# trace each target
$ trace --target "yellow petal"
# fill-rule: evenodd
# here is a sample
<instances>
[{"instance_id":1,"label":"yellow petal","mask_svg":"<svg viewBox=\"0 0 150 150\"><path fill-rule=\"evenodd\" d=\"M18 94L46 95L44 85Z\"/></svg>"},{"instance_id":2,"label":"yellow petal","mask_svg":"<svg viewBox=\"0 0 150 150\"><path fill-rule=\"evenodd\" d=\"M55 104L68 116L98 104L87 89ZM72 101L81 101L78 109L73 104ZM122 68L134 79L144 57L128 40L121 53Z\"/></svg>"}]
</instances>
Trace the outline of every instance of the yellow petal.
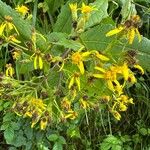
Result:
<instances>
[{"instance_id":1,"label":"yellow petal","mask_svg":"<svg viewBox=\"0 0 150 150\"><path fill-rule=\"evenodd\" d=\"M115 112L114 110L113 115L117 120L120 120L121 119L121 115L116 111Z\"/></svg>"},{"instance_id":2,"label":"yellow petal","mask_svg":"<svg viewBox=\"0 0 150 150\"><path fill-rule=\"evenodd\" d=\"M84 52L80 55L82 55L82 57L87 57L92 53L90 52Z\"/></svg>"},{"instance_id":3,"label":"yellow petal","mask_svg":"<svg viewBox=\"0 0 150 150\"><path fill-rule=\"evenodd\" d=\"M10 67L9 70L10 77L12 77L14 73L14 71L12 67Z\"/></svg>"},{"instance_id":4,"label":"yellow petal","mask_svg":"<svg viewBox=\"0 0 150 150\"><path fill-rule=\"evenodd\" d=\"M104 78L104 75L102 74L93 74L93 77L98 78Z\"/></svg>"},{"instance_id":5,"label":"yellow petal","mask_svg":"<svg viewBox=\"0 0 150 150\"><path fill-rule=\"evenodd\" d=\"M129 75L129 71L128 67L126 63L125 62L122 68L122 73L124 77L124 81L125 79L127 82Z\"/></svg>"},{"instance_id":6,"label":"yellow petal","mask_svg":"<svg viewBox=\"0 0 150 150\"><path fill-rule=\"evenodd\" d=\"M123 30L125 28L122 26L119 27L114 29L110 31L106 34L106 38L107 37L117 34Z\"/></svg>"},{"instance_id":7,"label":"yellow petal","mask_svg":"<svg viewBox=\"0 0 150 150\"><path fill-rule=\"evenodd\" d=\"M13 29L13 24L8 22L7 23L7 28L9 31Z\"/></svg>"},{"instance_id":8,"label":"yellow petal","mask_svg":"<svg viewBox=\"0 0 150 150\"><path fill-rule=\"evenodd\" d=\"M68 87L70 89L74 83L74 76L73 76L70 81Z\"/></svg>"},{"instance_id":9,"label":"yellow petal","mask_svg":"<svg viewBox=\"0 0 150 150\"><path fill-rule=\"evenodd\" d=\"M104 69L100 67L97 67L96 65L95 69L101 71L103 73L107 72L104 70L106 69Z\"/></svg>"},{"instance_id":10,"label":"yellow petal","mask_svg":"<svg viewBox=\"0 0 150 150\"><path fill-rule=\"evenodd\" d=\"M134 65L134 68L138 69L141 73L143 76L144 72L144 69L139 65Z\"/></svg>"},{"instance_id":11,"label":"yellow petal","mask_svg":"<svg viewBox=\"0 0 150 150\"><path fill-rule=\"evenodd\" d=\"M109 61L109 58L97 52L96 55L96 57L103 61Z\"/></svg>"},{"instance_id":12,"label":"yellow petal","mask_svg":"<svg viewBox=\"0 0 150 150\"><path fill-rule=\"evenodd\" d=\"M80 89L80 79L81 78L77 77L75 78L78 89L80 92L81 87Z\"/></svg>"},{"instance_id":13,"label":"yellow petal","mask_svg":"<svg viewBox=\"0 0 150 150\"><path fill-rule=\"evenodd\" d=\"M37 57L39 58L39 68L42 69L43 69L43 61L41 57L42 56Z\"/></svg>"},{"instance_id":14,"label":"yellow petal","mask_svg":"<svg viewBox=\"0 0 150 150\"><path fill-rule=\"evenodd\" d=\"M129 44L132 44L135 36L135 28L131 28L128 32L128 38Z\"/></svg>"},{"instance_id":15,"label":"yellow petal","mask_svg":"<svg viewBox=\"0 0 150 150\"><path fill-rule=\"evenodd\" d=\"M80 61L78 67L80 70L81 74L84 74L84 66L82 61Z\"/></svg>"},{"instance_id":16,"label":"yellow petal","mask_svg":"<svg viewBox=\"0 0 150 150\"><path fill-rule=\"evenodd\" d=\"M108 80L107 82L108 88L112 91L114 91L114 87L112 81Z\"/></svg>"},{"instance_id":17,"label":"yellow petal","mask_svg":"<svg viewBox=\"0 0 150 150\"><path fill-rule=\"evenodd\" d=\"M40 126L41 130L45 130L45 129L47 125L47 119L46 118L42 118L42 120L40 122Z\"/></svg>"},{"instance_id":18,"label":"yellow petal","mask_svg":"<svg viewBox=\"0 0 150 150\"><path fill-rule=\"evenodd\" d=\"M6 24L2 24L0 27L0 35L1 37L3 33L6 26Z\"/></svg>"},{"instance_id":19,"label":"yellow petal","mask_svg":"<svg viewBox=\"0 0 150 150\"><path fill-rule=\"evenodd\" d=\"M18 43L18 44L22 42L18 40L13 36L10 36L9 39L10 40L13 42Z\"/></svg>"}]
</instances>

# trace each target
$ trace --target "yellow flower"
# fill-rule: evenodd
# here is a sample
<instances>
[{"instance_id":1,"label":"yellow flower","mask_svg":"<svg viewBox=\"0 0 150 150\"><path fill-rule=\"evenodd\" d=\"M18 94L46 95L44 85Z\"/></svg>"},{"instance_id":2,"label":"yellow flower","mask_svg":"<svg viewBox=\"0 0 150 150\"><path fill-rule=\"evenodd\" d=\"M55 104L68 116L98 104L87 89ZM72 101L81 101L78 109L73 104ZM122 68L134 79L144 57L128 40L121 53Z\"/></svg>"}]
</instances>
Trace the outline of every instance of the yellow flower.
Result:
<instances>
[{"instance_id":1,"label":"yellow flower","mask_svg":"<svg viewBox=\"0 0 150 150\"><path fill-rule=\"evenodd\" d=\"M14 77L13 76L14 72L14 68L12 68L12 64L8 63L10 64L6 64L6 69L7 67L6 72L6 76Z\"/></svg>"},{"instance_id":2,"label":"yellow flower","mask_svg":"<svg viewBox=\"0 0 150 150\"><path fill-rule=\"evenodd\" d=\"M82 14L90 13L94 10L95 10L93 6L85 5L85 3L82 3L82 7L80 9Z\"/></svg>"},{"instance_id":3,"label":"yellow flower","mask_svg":"<svg viewBox=\"0 0 150 150\"><path fill-rule=\"evenodd\" d=\"M130 104L128 103L133 104L134 104L133 101L133 99L128 97L129 96L123 95L121 95L121 96L117 98L117 101L125 104Z\"/></svg>"},{"instance_id":4,"label":"yellow flower","mask_svg":"<svg viewBox=\"0 0 150 150\"><path fill-rule=\"evenodd\" d=\"M30 104L32 107L36 107L39 111L40 109L40 112L44 112L42 111L46 110L46 106L48 105L44 104L42 99L32 98L30 100Z\"/></svg>"},{"instance_id":5,"label":"yellow flower","mask_svg":"<svg viewBox=\"0 0 150 150\"><path fill-rule=\"evenodd\" d=\"M13 23L12 22L12 17L8 16L5 16L5 21L1 24L0 29L0 36L2 36L5 30L8 32L14 29L19 36L19 33L17 29Z\"/></svg>"},{"instance_id":6,"label":"yellow flower","mask_svg":"<svg viewBox=\"0 0 150 150\"><path fill-rule=\"evenodd\" d=\"M116 80L117 76L116 75L115 69L114 71L112 70L106 70L100 67L95 67L95 69L103 73L99 74L93 74L94 77L99 78L105 79L107 82L108 88L113 91L114 91L114 86L112 82Z\"/></svg>"},{"instance_id":7,"label":"yellow flower","mask_svg":"<svg viewBox=\"0 0 150 150\"><path fill-rule=\"evenodd\" d=\"M77 65L82 75L83 74L84 74L85 71L83 61L92 53L90 52L76 52L72 55L71 59L72 57L72 63Z\"/></svg>"},{"instance_id":8,"label":"yellow flower","mask_svg":"<svg viewBox=\"0 0 150 150\"><path fill-rule=\"evenodd\" d=\"M119 110L122 111L126 111L127 110L127 106L125 104L121 103L119 105Z\"/></svg>"},{"instance_id":9,"label":"yellow flower","mask_svg":"<svg viewBox=\"0 0 150 150\"><path fill-rule=\"evenodd\" d=\"M73 21L77 21L77 9L78 11L77 7L77 3L73 3L75 4L69 4L70 10L71 8L72 16Z\"/></svg>"},{"instance_id":10,"label":"yellow flower","mask_svg":"<svg viewBox=\"0 0 150 150\"><path fill-rule=\"evenodd\" d=\"M122 119L121 118L121 117L120 113L116 111L112 111L113 116L118 120Z\"/></svg>"},{"instance_id":11,"label":"yellow flower","mask_svg":"<svg viewBox=\"0 0 150 150\"><path fill-rule=\"evenodd\" d=\"M144 70L140 65L136 64L135 66L134 64L134 68L138 69L141 73L143 75L144 74Z\"/></svg>"},{"instance_id":12,"label":"yellow flower","mask_svg":"<svg viewBox=\"0 0 150 150\"><path fill-rule=\"evenodd\" d=\"M74 110L69 110L65 116L64 117L65 119L69 119L74 120L77 116L78 115L77 112L73 111Z\"/></svg>"},{"instance_id":13,"label":"yellow flower","mask_svg":"<svg viewBox=\"0 0 150 150\"><path fill-rule=\"evenodd\" d=\"M122 67L120 68L121 70L125 81L127 81L129 76L129 69L127 65L127 63L124 63Z\"/></svg>"},{"instance_id":14,"label":"yellow flower","mask_svg":"<svg viewBox=\"0 0 150 150\"><path fill-rule=\"evenodd\" d=\"M14 9L17 9L15 10L21 14L21 15L26 16L24 15L28 14L29 9L25 6L24 5L20 6L19 5Z\"/></svg>"},{"instance_id":15,"label":"yellow flower","mask_svg":"<svg viewBox=\"0 0 150 150\"><path fill-rule=\"evenodd\" d=\"M80 78L78 73L76 73L71 77L68 87L70 90L71 88L75 83L77 85L79 92L81 88L80 87Z\"/></svg>"},{"instance_id":16,"label":"yellow flower","mask_svg":"<svg viewBox=\"0 0 150 150\"><path fill-rule=\"evenodd\" d=\"M66 110L70 110L71 108L71 102L68 100L69 99L65 97L61 102L61 107Z\"/></svg>"},{"instance_id":17,"label":"yellow flower","mask_svg":"<svg viewBox=\"0 0 150 150\"><path fill-rule=\"evenodd\" d=\"M22 42L18 40L17 40L15 36L12 35L8 37L7 40L10 41L11 41L18 44Z\"/></svg>"},{"instance_id":18,"label":"yellow flower","mask_svg":"<svg viewBox=\"0 0 150 150\"><path fill-rule=\"evenodd\" d=\"M14 50L12 53L13 59L15 60L19 59L21 55L21 51L17 50Z\"/></svg>"},{"instance_id":19,"label":"yellow flower","mask_svg":"<svg viewBox=\"0 0 150 150\"><path fill-rule=\"evenodd\" d=\"M117 34L121 32L125 35L126 35L126 36L128 40L129 44L132 44L136 34L138 37L139 42L142 40L141 36L138 30L138 25L140 21L140 17L137 15L133 16L131 16L131 19L126 21L124 24L119 26L119 27L112 30L107 33L106 32L106 37L111 36Z\"/></svg>"},{"instance_id":20,"label":"yellow flower","mask_svg":"<svg viewBox=\"0 0 150 150\"><path fill-rule=\"evenodd\" d=\"M85 109L86 109L90 107L88 102L85 100L84 101L82 97L79 101L81 105L82 108Z\"/></svg>"},{"instance_id":21,"label":"yellow flower","mask_svg":"<svg viewBox=\"0 0 150 150\"><path fill-rule=\"evenodd\" d=\"M48 121L47 117L45 117L41 119L40 122L40 128L41 130L45 130L45 129L47 125Z\"/></svg>"},{"instance_id":22,"label":"yellow flower","mask_svg":"<svg viewBox=\"0 0 150 150\"><path fill-rule=\"evenodd\" d=\"M128 78L129 79L127 80L133 84L137 82L137 81L133 73L130 73Z\"/></svg>"},{"instance_id":23,"label":"yellow flower","mask_svg":"<svg viewBox=\"0 0 150 150\"><path fill-rule=\"evenodd\" d=\"M43 69L43 61L41 56L40 53L36 53L34 59L34 67L35 71L37 69Z\"/></svg>"}]
</instances>

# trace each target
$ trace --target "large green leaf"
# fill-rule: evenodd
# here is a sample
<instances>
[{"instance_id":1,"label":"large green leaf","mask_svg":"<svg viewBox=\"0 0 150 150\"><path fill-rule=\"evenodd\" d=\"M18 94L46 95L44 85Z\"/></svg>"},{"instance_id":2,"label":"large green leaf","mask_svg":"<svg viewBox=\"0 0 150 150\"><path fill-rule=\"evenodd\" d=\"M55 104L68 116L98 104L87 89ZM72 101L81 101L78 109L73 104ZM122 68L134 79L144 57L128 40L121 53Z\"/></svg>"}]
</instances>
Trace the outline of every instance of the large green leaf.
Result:
<instances>
[{"instance_id":1,"label":"large green leaf","mask_svg":"<svg viewBox=\"0 0 150 150\"><path fill-rule=\"evenodd\" d=\"M66 48L70 48L76 50L80 49L80 48L84 46L80 43L76 41L71 40L67 34L59 32L60 33L56 32L54 32L50 34L47 36L47 40L48 39L50 43L57 45L64 46Z\"/></svg>"},{"instance_id":2,"label":"large green leaf","mask_svg":"<svg viewBox=\"0 0 150 150\"><path fill-rule=\"evenodd\" d=\"M71 16L71 11L70 11L68 3L62 7L61 10L60 14L59 14L56 22L53 28L54 32L59 32L70 33L71 31L71 25L72 21Z\"/></svg>"}]
</instances>

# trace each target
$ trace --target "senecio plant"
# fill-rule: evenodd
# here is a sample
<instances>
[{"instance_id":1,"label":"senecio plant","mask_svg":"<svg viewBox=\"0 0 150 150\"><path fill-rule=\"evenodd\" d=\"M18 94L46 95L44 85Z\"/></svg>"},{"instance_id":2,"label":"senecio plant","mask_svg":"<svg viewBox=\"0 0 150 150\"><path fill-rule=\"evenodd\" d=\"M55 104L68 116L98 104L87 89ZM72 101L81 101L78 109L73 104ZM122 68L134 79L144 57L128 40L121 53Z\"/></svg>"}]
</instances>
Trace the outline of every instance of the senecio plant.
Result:
<instances>
[{"instance_id":1,"label":"senecio plant","mask_svg":"<svg viewBox=\"0 0 150 150\"><path fill-rule=\"evenodd\" d=\"M127 50L125 46L132 47L134 42L140 43L143 39L138 30L141 19L135 12L128 15L125 20L119 22L116 27L112 26L108 28L104 36L108 41L111 37L113 42L108 43L107 47L103 49L90 48L86 44L82 37L91 38L91 42L94 35L90 36L87 34L95 24L92 24L91 28L87 27L93 16L99 12L99 9L95 3L88 4L82 3L70 3L72 2L66 4L65 8L68 10L71 21L71 31L66 38L66 34L54 32L50 37L38 31L34 25L31 26L33 17L35 16L26 5L19 5L14 9L11 10L17 15L6 14L1 18L0 31L1 56L4 60L1 67L0 82L0 98L3 103L9 102L9 106L5 107L5 113L9 112L30 123L31 128L38 130L46 130L52 126L61 124L76 123L85 116L88 125L88 114L93 111L98 111L102 109L106 112L111 113L110 117L119 122L122 118L122 114L126 111L128 111L128 106L136 104L136 99L134 99L128 94L126 89L133 86L138 81L135 70L136 69L140 75L144 75L144 70L137 57L139 51L132 48ZM24 39L23 34L15 19L16 15L23 23L29 23L29 27L30 31L28 39ZM118 55L113 56L112 48L112 44L117 45L118 43L122 45L114 48L118 51ZM101 43L102 39L98 36L97 41ZM100 25L98 29L103 30ZM57 18L61 20L61 15ZM101 21L97 23L101 25ZM38 44L42 42L42 46ZM43 51L43 46L46 46Z\"/></svg>"},{"instance_id":2,"label":"senecio plant","mask_svg":"<svg viewBox=\"0 0 150 150\"><path fill-rule=\"evenodd\" d=\"M53 67L57 67L56 72L61 75L63 82L59 81L60 83L59 88L55 87L50 87L50 90L47 80L47 74L44 72L36 78L40 79L40 77L43 81L40 80L35 83L31 81L21 81L16 79L16 74L15 67L11 62L6 64L5 72L1 76L1 98L3 98L6 93L11 97L12 105L11 110L19 116L25 118L31 118L31 128L40 125L40 129L44 130L53 122L65 122L78 119L84 113L99 108L102 102L106 104L106 111L108 111L118 120L120 120L122 112L127 111L128 106L135 103L132 97L128 96L125 91L126 86L131 85L137 82L135 75L131 68L135 68L139 70L141 74L145 74L143 68L136 62L131 64L129 60L130 58L114 62L111 60L111 56L96 50L90 49L86 49L84 46L75 51L70 49L63 57L46 54L40 51L36 44L36 38L38 33L33 28L32 32L31 43L31 49L27 50L33 54L27 60L33 63L34 70L43 71L44 65L49 66L49 72L53 71ZM25 54L23 50L27 47L23 48L19 45L22 41L18 40L20 34L17 28L13 22L13 18L10 16L6 16L0 26L0 36L3 41L15 48L10 53L12 54L14 62L19 60L23 61L21 57ZM97 11L97 7L84 4L83 2L81 7L78 7L77 3L70 3L69 6L72 16L72 31L71 36L77 38L85 29L85 25L88 21L92 12ZM118 25L118 27L106 33L106 37L112 36L116 34L126 37L131 45L137 33L140 42L142 38L138 30L138 24L141 18L137 15L133 15L122 24ZM23 19L29 15L29 9L25 6L17 6L15 9ZM89 94L86 86L93 88L100 86L103 92L97 90L94 97ZM43 84L47 84L48 88L43 91L39 91L39 87L43 90L45 85ZM51 93L57 95L52 98L49 93L51 89ZM40 35L45 42L46 40L43 35ZM87 63L92 64L89 69ZM127 55L135 52L129 51ZM6 84L10 84L8 89ZM68 68L71 65L73 69ZM64 92L60 94L55 92ZM31 86L27 85L31 83ZM36 89L36 83L38 87ZM40 95L44 94L44 96Z\"/></svg>"}]
</instances>

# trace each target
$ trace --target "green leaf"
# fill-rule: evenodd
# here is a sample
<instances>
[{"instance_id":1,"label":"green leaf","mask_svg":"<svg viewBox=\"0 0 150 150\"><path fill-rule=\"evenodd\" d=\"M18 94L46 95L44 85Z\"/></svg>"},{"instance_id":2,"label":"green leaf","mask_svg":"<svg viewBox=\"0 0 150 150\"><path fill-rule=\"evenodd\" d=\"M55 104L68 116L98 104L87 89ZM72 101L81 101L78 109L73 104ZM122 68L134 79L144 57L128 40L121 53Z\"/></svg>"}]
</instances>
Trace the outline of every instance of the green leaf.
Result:
<instances>
[{"instance_id":1,"label":"green leaf","mask_svg":"<svg viewBox=\"0 0 150 150\"><path fill-rule=\"evenodd\" d=\"M14 115L13 113L6 113L4 117L3 118L3 122L11 121L13 119Z\"/></svg>"},{"instance_id":2,"label":"green leaf","mask_svg":"<svg viewBox=\"0 0 150 150\"><path fill-rule=\"evenodd\" d=\"M52 150L63 150L63 147L61 143L57 142L54 144L54 145Z\"/></svg>"},{"instance_id":3,"label":"green leaf","mask_svg":"<svg viewBox=\"0 0 150 150\"><path fill-rule=\"evenodd\" d=\"M148 134L148 130L145 128L140 128L139 131L139 133L143 135L144 136Z\"/></svg>"},{"instance_id":4,"label":"green leaf","mask_svg":"<svg viewBox=\"0 0 150 150\"><path fill-rule=\"evenodd\" d=\"M87 23L86 24L86 28L90 27L96 24L100 23L100 22L102 19L107 17L108 16L107 12L108 6L108 0L97 0L93 3L91 4L96 7L93 7L97 9L98 10L95 10L92 12L90 17Z\"/></svg>"},{"instance_id":5,"label":"green leaf","mask_svg":"<svg viewBox=\"0 0 150 150\"><path fill-rule=\"evenodd\" d=\"M81 138L80 132L78 127L74 126L70 126L67 131L67 135L72 138Z\"/></svg>"},{"instance_id":6,"label":"green leaf","mask_svg":"<svg viewBox=\"0 0 150 150\"><path fill-rule=\"evenodd\" d=\"M56 134L52 134L46 138L48 138L48 140L53 142L58 140L59 136Z\"/></svg>"},{"instance_id":7,"label":"green leaf","mask_svg":"<svg viewBox=\"0 0 150 150\"><path fill-rule=\"evenodd\" d=\"M64 144L66 144L66 141L64 137L63 136L59 136L59 140L58 138L59 143Z\"/></svg>"},{"instance_id":8,"label":"green leaf","mask_svg":"<svg viewBox=\"0 0 150 150\"><path fill-rule=\"evenodd\" d=\"M47 36L47 37L50 43L57 45L64 46L66 48L68 48L76 50L80 49L80 48L84 46L80 43L76 41L70 40L68 35L64 33L58 32L54 32L50 34Z\"/></svg>"},{"instance_id":9,"label":"green leaf","mask_svg":"<svg viewBox=\"0 0 150 150\"><path fill-rule=\"evenodd\" d=\"M56 23L54 25L53 31L55 32L59 32L70 33L71 31L71 27L72 21L71 12L69 8L68 3L66 5L62 6L60 14L58 16Z\"/></svg>"},{"instance_id":10,"label":"green leaf","mask_svg":"<svg viewBox=\"0 0 150 150\"><path fill-rule=\"evenodd\" d=\"M8 127L4 132L4 136L7 143L8 144L10 144L14 138L14 129L10 127Z\"/></svg>"},{"instance_id":11,"label":"green leaf","mask_svg":"<svg viewBox=\"0 0 150 150\"><path fill-rule=\"evenodd\" d=\"M121 140L117 138L112 135L109 135L108 137L104 139L100 146L100 150L110 150L108 149L112 148L112 150L121 150L122 148L123 143L122 142Z\"/></svg>"}]
</instances>

